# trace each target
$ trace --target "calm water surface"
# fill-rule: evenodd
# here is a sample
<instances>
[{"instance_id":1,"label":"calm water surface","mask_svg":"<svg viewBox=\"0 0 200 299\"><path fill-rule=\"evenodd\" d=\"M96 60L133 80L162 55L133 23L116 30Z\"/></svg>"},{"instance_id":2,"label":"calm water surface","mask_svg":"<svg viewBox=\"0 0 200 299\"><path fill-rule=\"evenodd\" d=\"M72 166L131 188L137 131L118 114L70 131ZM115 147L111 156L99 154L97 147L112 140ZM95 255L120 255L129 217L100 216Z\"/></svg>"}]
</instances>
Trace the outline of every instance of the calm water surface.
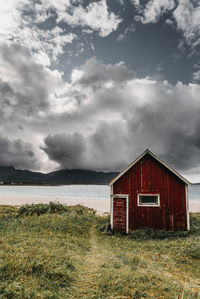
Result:
<instances>
[{"instance_id":1,"label":"calm water surface","mask_svg":"<svg viewBox=\"0 0 200 299\"><path fill-rule=\"evenodd\" d=\"M108 185L63 185L61 186L0 186L0 198L3 197L36 197L41 198L39 197L55 198L84 199L84 198L89 199L108 199L110 192Z\"/></svg>"},{"instance_id":2,"label":"calm water surface","mask_svg":"<svg viewBox=\"0 0 200 299\"><path fill-rule=\"evenodd\" d=\"M96 199L109 200L110 190L109 186L105 185L64 185L62 186L0 186L0 198L7 197L13 198L16 197L25 197L50 198L54 199L58 198L79 199L83 199L92 200ZM200 185L189 186L189 200L200 200Z\"/></svg>"},{"instance_id":3,"label":"calm water surface","mask_svg":"<svg viewBox=\"0 0 200 299\"><path fill-rule=\"evenodd\" d=\"M196 200L200 201L200 185L191 185L193 186L189 186L189 193L188 191L189 200Z\"/></svg>"}]
</instances>

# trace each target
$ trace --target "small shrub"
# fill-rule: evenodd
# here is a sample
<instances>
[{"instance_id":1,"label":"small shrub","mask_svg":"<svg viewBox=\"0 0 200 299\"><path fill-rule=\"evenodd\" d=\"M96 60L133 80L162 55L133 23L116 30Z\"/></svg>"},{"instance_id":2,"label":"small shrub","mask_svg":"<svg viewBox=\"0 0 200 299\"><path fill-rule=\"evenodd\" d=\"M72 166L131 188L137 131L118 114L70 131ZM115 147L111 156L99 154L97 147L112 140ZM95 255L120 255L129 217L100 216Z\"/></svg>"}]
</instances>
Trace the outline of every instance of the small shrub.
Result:
<instances>
[{"instance_id":1,"label":"small shrub","mask_svg":"<svg viewBox=\"0 0 200 299\"><path fill-rule=\"evenodd\" d=\"M190 232L197 235L200 235L200 213L194 213L196 214L191 214L190 217L190 226L191 224Z\"/></svg>"},{"instance_id":2,"label":"small shrub","mask_svg":"<svg viewBox=\"0 0 200 299\"><path fill-rule=\"evenodd\" d=\"M182 253L183 255L196 260L200 260L200 244L198 243L190 243L188 247L182 250Z\"/></svg>"},{"instance_id":3,"label":"small shrub","mask_svg":"<svg viewBox=\"0 0 200 299\"><path fill-rule=\"evenodd\" d=\"M70 211L69 210L69 207L62 205L62 204L50 202L49 204L33 204L29 205L27 204L20 207L18 211L18 216L23 216L23 215L27 216L31 216L34 215L39 216L47 213L52 214L54 213L59 214Z\"/></svg>"},{"instance_id":4,"label":"small shrub","mask_svg":"<svg viewBox=\"0 0 200 299\"><path fill-rule=\"evenodd\" d=\"M158 239L162 240L166 239L185 238L193 234L198 235L200 234L200 214L196 214L191 216L191 227L190 231L172 231L160 230L156 230L149 228L146 227L135 230L130 231L128 236L132 239ZM109 215L104 217L100 217L98 220L97 228L102 232L108 235L125 235L117 231L113 231L111 228L110 221L110 217Z\"/></svg>"},{"instance_id":5,"label":"small shrub","mask_svg":"<svg viewBox=\"0 0 200 299\"><path fill-rule=\"evenodd\" d=\"M69 212L69 210L70 208L61 204L52 202L50 202L49 205L49 213L56 213L60 214L64 212Z\"/></svg>"},{"instance_id":6,"label":"small shrub","mask_svg":"<svg viewBox=\"0 0 200 299\"><path fill-rule=\"evenodd\" d=\"M113 235L114 233L114 231L112 231L110 223L110 216L108 215L109 216L99 217L98 220L97 229L104 233L108 235Z\"/></svg>"},{"instance_id":7,"label":"small shrub","mask_svg":"<svg viewBox=\"0 0 200 299\"><path fill-rule=\"evenodd\" d=\"M79 215L86 215L84 214L95 215L96 213L96 211L90 208L82 206L82 205L79 204L70 208L73 208L75 212Z\"/></svg>"},{"instance_id":8,"label":"small shrub","mask_svg":"<svg viewBox=\"0 0 200 299\"><path fill-rule=\"evenodd\" d=\"M188 231L171 231L159 230L155 230L148 228L142 228L137 230L131 231L129 235L131 239L160 239L160 240L164 239L183 238L190 236Z\"/></svg>"}]
</instances>

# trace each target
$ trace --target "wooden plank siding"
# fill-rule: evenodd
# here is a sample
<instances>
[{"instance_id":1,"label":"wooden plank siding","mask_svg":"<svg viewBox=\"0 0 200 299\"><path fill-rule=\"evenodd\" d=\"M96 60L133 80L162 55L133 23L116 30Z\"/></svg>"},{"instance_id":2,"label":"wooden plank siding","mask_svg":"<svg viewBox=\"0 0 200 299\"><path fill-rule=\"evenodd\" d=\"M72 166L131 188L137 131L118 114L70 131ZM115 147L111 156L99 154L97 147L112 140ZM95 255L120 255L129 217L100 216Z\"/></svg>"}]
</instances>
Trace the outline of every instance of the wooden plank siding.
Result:
<instances>
[{"instance_id":1,"label":"wooden plank siding","mask_svg":"<svg viewBox=\"0 0 200 299\"><path fill-rule=\"evenodd\" d=\"M113 183L113 194L129 194L129 229L132 230L144 227L149 227L155 229L178 230L186 230L187 228L186 190L184 182L167 168L160 163L149 154L147 153L145 156L123 174L118 180ZM137 193L152 194L160 194L160 206L156 207L157 206L137 206ZM113 214L113 227L115 230L115 216L116 211L114 209Z\"/></svg>"},{"instance_id":2,"label":"wooden plank siding","mask_svg":"<svg viewBox=\"0 0 200 299\"><path fill-rule=\"evenodd\" d=\"M115 228L115 230L122 231L122 232L126 232L126 200L123 198L113 198L113 224Z\"/></svg>"}]
</instances>

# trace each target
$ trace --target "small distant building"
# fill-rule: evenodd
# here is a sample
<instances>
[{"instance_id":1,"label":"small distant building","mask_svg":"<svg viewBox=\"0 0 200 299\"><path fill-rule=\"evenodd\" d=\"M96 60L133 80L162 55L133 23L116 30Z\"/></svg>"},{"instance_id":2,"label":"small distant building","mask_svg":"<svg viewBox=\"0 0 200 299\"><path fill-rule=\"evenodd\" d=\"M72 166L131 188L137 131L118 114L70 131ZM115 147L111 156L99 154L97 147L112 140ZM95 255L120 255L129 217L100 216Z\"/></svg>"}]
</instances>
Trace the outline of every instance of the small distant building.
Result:
<instances>
[{"instance_id":1,"label":"small distant building","mask_svg":"<svg viewBox=\"0 0 200 299\"><path fill-rule=\"evenodd\" d=\"M190 183L177 172L155 155L151 151L147 149L134 161L110 182L111 192L111 210L110 217L112 229L119 231L128 233L129 231L145 227L161 230L190 230L189 219L188 186Z\"/></svg>"}]
</instances>

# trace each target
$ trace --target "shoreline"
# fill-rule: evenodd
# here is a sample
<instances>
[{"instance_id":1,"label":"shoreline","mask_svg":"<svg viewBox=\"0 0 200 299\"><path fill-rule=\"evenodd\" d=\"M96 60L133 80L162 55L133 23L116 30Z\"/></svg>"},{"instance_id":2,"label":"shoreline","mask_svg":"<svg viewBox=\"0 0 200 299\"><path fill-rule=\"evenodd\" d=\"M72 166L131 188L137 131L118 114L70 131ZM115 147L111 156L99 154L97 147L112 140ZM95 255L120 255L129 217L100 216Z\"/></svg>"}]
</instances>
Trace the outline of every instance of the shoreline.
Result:
<instances>
[{"instance_id":1,"label":"shoreline","mask_svg":"<svg viewBox=\"0 0 200 299\"><path fill-rule=\"evenodd\" d=\"M194 200L189 200L189 212L192 213L199 213L200 211L200 201Z\"/></svg>"},{"instance_id":2,"label":"shoreline","mask_svg":"<svg viewBox=\"0 0 200 299\"><path fill-rule=\"evenodd\" d=\"M47 204L51 202L59 203L65 205L77 205L79 204L92 209L96 210L99 215L103 215L104 213L108 213L110 210L110 200L105 199L93 198L95 199L74 198L70 198L58 197L54 198L46 197L11 197L13 198L7 197L4 197L0 198L0 206L6 205L7 206L19 206L27 204L41 204L39 203Z\"/></svg>"},{"instance_id":3,"label":"shoreline","mask_svg":"<svg viewBox=\"0 0 200 299\"><path fill-rule=\"evenodd\" d=\"M56 198L44 197L36 197L32 196L34 197L4 197L0 198L0 206L19 206L27 204L37 204L42 203L47 204L50 202L57 202L66 205L77 205L79 204L92 209L96 210L99 215L103 215L105 213L109 213L110 211L110 200L108 199L101 199L97 198L92 199L78 198L66 198L60 197ZM189 200L189 212L192 213L199 213L200 211L200 199L199 201L195 200Z\"/></svg>"}]
</instances>

